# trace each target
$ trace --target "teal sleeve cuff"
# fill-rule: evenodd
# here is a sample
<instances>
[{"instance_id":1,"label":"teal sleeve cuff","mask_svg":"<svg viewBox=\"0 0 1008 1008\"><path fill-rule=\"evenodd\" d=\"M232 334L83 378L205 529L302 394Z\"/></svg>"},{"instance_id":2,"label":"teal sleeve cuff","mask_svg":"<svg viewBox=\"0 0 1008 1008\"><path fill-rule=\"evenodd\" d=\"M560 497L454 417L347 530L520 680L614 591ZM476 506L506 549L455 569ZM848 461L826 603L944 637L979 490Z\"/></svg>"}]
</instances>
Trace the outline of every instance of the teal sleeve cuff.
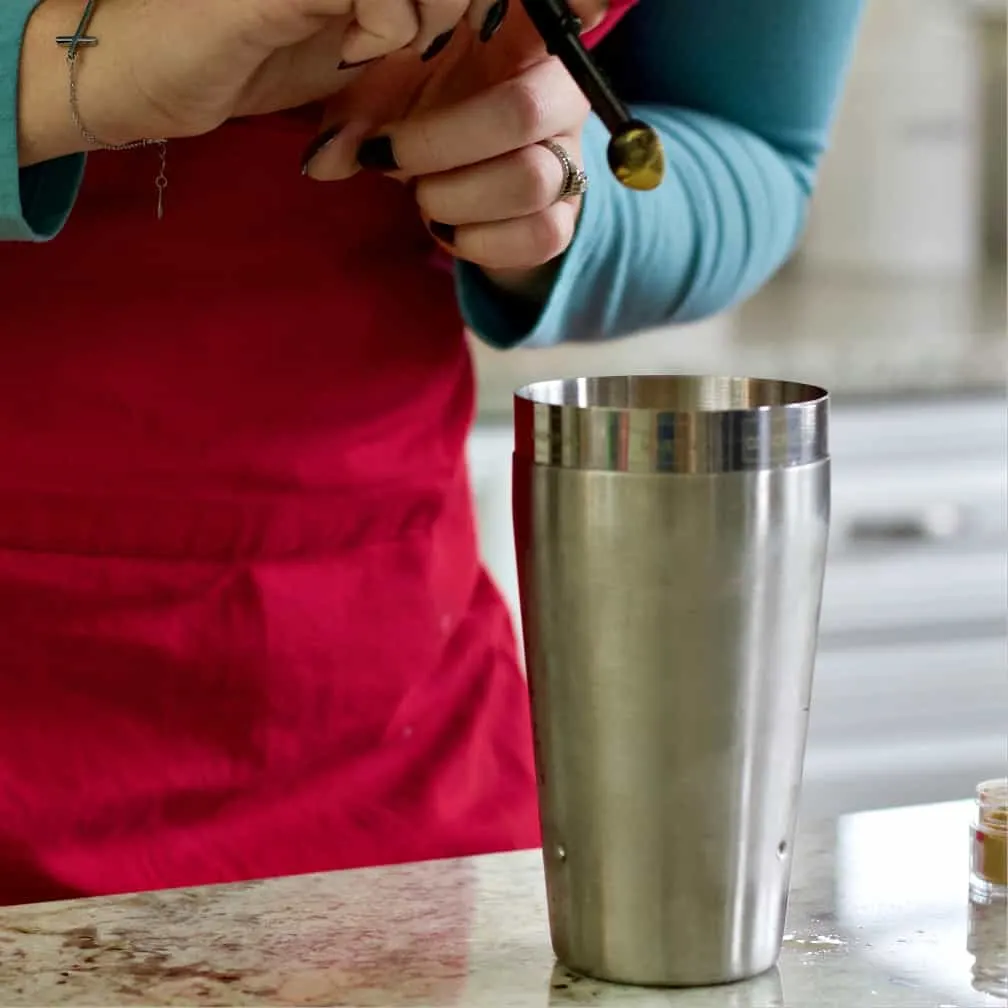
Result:
<instances>
[{"instance_id":1,"label":"teal sleeve cuff","mask_svg":"<svg viewBox=\"0 0 1008 1008\"><path fill-rule=\"evenodd\" d=\"M18 157L18 79L21 49L25 26L40 0L4 0L0 9L0 241L45 241L56 235L66 222L76 199L83 173L84 155L67 157L19 170Z\"/></svg>"}]
</instances>

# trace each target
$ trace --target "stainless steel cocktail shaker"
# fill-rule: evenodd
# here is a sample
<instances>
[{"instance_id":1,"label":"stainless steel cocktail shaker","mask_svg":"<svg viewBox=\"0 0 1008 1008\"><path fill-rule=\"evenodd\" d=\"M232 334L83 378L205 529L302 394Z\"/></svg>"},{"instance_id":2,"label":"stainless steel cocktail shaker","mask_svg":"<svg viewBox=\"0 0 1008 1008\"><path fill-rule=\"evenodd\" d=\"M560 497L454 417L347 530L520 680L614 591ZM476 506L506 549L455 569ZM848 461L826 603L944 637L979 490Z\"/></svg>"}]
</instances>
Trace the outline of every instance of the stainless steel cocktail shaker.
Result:
<instances>
[{"instance_id":1,"label":"stainless steel cocktail shaker","mask_svg":"<svg viewBox=\"0 0 1008 1008\"><path fill-rule=\"evenodd\" d=\"M635 984L687 986L729 982L759 974L775 965L781 947L814 663L829 521L828 396L822 389L794 383L748 379L647 376L544 381L518 391L515 402L514 515L525 644L534 723L550 920L555 953L565 967L601 979Z\"/></svg>"}]
</instances>

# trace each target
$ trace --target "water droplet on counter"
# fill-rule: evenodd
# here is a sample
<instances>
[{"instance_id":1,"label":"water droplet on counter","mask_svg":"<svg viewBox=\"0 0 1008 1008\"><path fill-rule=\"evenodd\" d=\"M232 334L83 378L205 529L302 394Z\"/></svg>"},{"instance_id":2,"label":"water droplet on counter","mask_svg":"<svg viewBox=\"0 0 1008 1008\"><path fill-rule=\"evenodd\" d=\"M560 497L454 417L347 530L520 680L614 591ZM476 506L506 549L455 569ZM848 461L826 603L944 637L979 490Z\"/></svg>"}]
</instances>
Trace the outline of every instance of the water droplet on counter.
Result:
<instances>
[{"instance_id":1,"label":"water droplet on counter","mask_svg":"<svg viewBox=\"0 0 1008 1008\"><path fill-rule=\"evenodd\" d=\"M786 946L798 948L806 952L814 952L834 948L841 948L846 947L847 943L842 937L826 934L799 936L792 932L785 935L783 941Z\"/></svg>"}]
</instances>

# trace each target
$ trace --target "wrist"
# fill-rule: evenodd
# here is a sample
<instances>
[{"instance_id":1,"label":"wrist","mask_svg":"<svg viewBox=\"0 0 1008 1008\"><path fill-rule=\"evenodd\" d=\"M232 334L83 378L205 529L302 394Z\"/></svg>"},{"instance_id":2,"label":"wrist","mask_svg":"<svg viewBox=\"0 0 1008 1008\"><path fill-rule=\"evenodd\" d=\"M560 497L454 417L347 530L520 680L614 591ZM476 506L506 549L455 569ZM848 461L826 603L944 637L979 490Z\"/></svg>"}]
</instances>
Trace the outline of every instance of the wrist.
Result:
<instances>
[{"instance_id":1,"label":"wrist","mask_svg":"<svg viewBox=\"0 0 1008 1008\"><path fill-rule=\"evenodd\" d=\"M18 95L19 162L22 167L71 154L93 150L73 114L70 96L70 70L66 58L66 49L56 44L57 36L72 34L78 25L83 9L82 0L42 0L27 22L21 52ZM141 127L133 125L137 103L130 101L131 88L122 83L129 78L127 69L117 62L114 45L80 48L77 66L78 103L81 117L88 130L103 143L117 144L139 139L142 135ZM104 15L94 26L97 35L107 19Z\"/></svg>"},{"instance_id":2,"label":"wrist","mask_svg":"<svg viewBox=\"0 0 1008 1008\"><path fill-rule=\"evenodd\" d=\"M545 304L551 294L563 260L563 256L543 265L527 269L503 269L483 268L482 272L494 287L511 298L526 303L526 305L540 307Z\"/></svg>"}]
</instances>

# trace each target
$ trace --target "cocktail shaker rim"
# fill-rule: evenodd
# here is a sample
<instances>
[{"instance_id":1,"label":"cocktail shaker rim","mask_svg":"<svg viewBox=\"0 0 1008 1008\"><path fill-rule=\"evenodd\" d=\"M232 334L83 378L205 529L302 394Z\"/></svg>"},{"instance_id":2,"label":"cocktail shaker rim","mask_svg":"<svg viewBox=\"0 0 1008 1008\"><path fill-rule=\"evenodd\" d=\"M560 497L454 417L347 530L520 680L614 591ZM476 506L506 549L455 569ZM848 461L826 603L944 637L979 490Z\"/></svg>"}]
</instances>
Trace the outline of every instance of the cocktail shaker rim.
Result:
<instances>
[{"instance_id":1,"label":"cocktail shaker rim","mask_svg":"<svg viewBox=\"0 0 1008 1008\"><path fill-rule=\"evenodd\" d=\"M523 386L514 396L515 455L538 464L574 469L633 473L706 474L760 470L811 464L828 459L829 392L824 388L806 383L775 379L650 373L638 375L576 377L543 380Z\"/></svg>"},{"instance_id":2,"label":"cocktail shaker rim","mask_svg":"<svg viewBox=\"0 0 1008 1008\"><path fill-rule=\"evenodd\" d=\"M784 409L788 410L813 408L828 402L830 395L827 389L814 384L786 379L724 375L707 375L676 373L649 372L638 374L614 375L556 376L527 383L514 391L515 407L550 407L569 410L628 413L632 412L695 415L750 413ZM715 405L691 404L683 407L674 400L662 405L647 405L643 402L619 402L584 401L583 392L595 385L605 393L629 386L646 392L660 385L668 389L704 387L710 396L721 395L728 402L741 397L757 399L742 405ZM758 401L761 396L770 399L775 391L783 394L777 401Z\"/></svg>"}]
</instances>

